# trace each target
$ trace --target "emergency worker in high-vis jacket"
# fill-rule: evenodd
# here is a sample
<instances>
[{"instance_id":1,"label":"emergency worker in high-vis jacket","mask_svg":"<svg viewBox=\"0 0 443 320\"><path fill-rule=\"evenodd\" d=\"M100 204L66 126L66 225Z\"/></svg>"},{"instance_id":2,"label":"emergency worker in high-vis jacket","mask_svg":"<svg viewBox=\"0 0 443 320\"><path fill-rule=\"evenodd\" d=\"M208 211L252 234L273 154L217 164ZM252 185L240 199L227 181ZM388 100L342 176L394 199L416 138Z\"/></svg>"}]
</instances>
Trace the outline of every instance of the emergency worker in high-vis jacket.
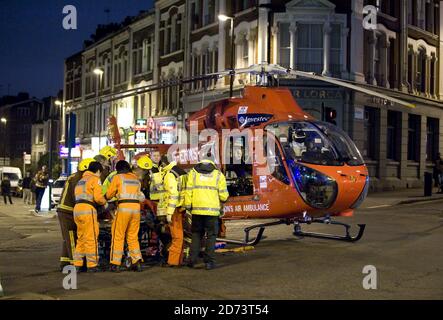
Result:
<instances>
[{"instance_id":1,"label":"emergency worker in high-vis jacket","mask_svg":"<svg viewBox=\"0 0 443 320\"><path fill-rule=\"evenodd\" d=\"M139 272L142 271L141 263L142 259L138 237L140 225L140 205L145 199L141 189L140 182L134 173L132 173L128 162L121 160L116 165L117 174L114 176L105 196L108 199L115 197L117 198L117 211L112 226L112 239L110 257L111 271L119 272L124 252L124 245L126 240L132 264L132 269Z\"/></svg>"},{"instance_id":2,"label":"emergency worker in high-vis jacket","mask_svg":"<svg viewBox=\"0 0 443 320\"><path fill-rule=\"evenodd\" d=\"M82 160L79 164L77 172L69 176L66 181L57 208L57 216L59 221L63 240L62 247L62 251L60 259L60 267L62 271L66 265L70 265L73 261L73 257L75 249L75 245L77 238L77 228L74 219L73 212L75 204L75 196L74 189L82 177L84 172L88 169L89 164L95 160L91 158L87 158Z\"/></svg>"},{"instance_id":3,"label":"emergency worker in high-vis jacket","mask_svg":"<svg viewBox=\"0 0 443 320\"><path fill-rule=\"evenodd\" d=\"M99 271L98 266L99 259L98 254L98 243L99 227L97 217L97 211L95 207L106 204L106 199L103 197L100 179L100 175L103 168L100 163L95 161L90 163L87 170L77 184L75 188L75 195L76 203L74 207L74 219L77 226L77 233L78 237L74 257L74 264L79 271L83 264L83 259L86 259L86 264L89 272L95 272Z\"/></svg>"},{"instance_id":4,"label":"emergency worker in high-vis jacket","mask_svg":"<svg viewBox=\"0 0 443 320\"><path fill-rule=\"evenodd\" d=\"M177 166L176 162L169 162L166 156L163 156L161 162L163 167L161 168L163 187L164 192L163 192L158 205L157 212L157 216L161 217L165 217L168 224L171 237L171 243L169 247L167 263L168 266L178 266L182 264L183 244L184 240L183 229L183 219L184 213L182 209L184 192L184 188L186 184L186 172Z\"/></svg>"},{"instance_id":5,"label":"emergency worker in high-vis jacket","mask_svg":"<svg viewBox=\"0 0 443 320\"><path fill-rule=\"evenodd\" d=\"M201 240L206 233L207 238L205 248L205 256L204 258L207 270L215 268L215 246L218 229L218 220L223 203L228 200L229 194L227 188L225 177L222 172L218 170L214 162L210 160L201 160L189 173L187 179L187 183L184 195L184 207L192 213L192 231L191 258L188 266L193 267L197 261L201 247Z\"/></svg>"}]
</instances>

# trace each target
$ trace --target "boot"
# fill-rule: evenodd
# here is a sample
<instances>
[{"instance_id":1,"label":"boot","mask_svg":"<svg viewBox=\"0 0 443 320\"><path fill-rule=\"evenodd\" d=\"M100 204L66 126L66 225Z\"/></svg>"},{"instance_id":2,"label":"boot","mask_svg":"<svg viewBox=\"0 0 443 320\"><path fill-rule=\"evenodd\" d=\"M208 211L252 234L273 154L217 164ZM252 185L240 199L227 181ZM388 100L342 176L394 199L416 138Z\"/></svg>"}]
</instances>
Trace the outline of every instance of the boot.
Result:
<instances>
[{"instance_id":1,"label":"boot","mask_svg":"<svg viewBox=\"0 0 443 320\"><path fill-rule=\"evenodd\" d=\"M100 269L97 267L91 267L93 268L88 268L87 271L87 273L95 273L100 272Z\"/></svg>"},{"instance_id":2,"label":"boot","mask_svg":"<svg viewBox=\"0 0 443 320\"><path fill-rule=\"evenodd\" d=\"M140 260L138 261L134 264L132 264L132 270L136 272L142 272L142 266Z\"/></svg>"},{"instance_id":3,"label":"boot","mask_svg":"<svg viewBox=\"0 0 443 320\"><path fill-rule=\"evenodd\" d=\"M111 264L110 269L111 272L120 273L121 271L121 270L120 266L115 265Z\"/></svg>"},{"instance_id":4,"label":"boot","mask_svg":"<svg viewBox=\"0 0 443 320\"><path fill-rule=\"evenodd\" d=\"M207 270L211 270L215 268L215 264L212 262L208 263L205 264L205 269Z\"/></svg>"}]
</instances>

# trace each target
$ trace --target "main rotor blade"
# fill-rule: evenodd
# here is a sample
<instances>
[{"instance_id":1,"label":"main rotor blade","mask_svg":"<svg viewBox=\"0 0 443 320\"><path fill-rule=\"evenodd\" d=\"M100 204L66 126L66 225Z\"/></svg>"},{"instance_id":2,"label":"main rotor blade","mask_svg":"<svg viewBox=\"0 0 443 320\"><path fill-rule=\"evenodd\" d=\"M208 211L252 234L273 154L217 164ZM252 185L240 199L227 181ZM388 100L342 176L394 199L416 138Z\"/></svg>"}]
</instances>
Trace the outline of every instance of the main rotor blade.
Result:
<instances>
[{"instance_id":1,"label":"main rotor blade","mask_svg":"<svg viewBox=\"0 0 443 320\"><path fill-rule=\"evenodd\" d=\"M339 79L318 75L311 73L302 71L294 70L289 70L288 73L292 75L326 82L351 89L364 93L382 98L387 100L392 101L401 105L412 108L415 108L415 105L399 99L380 93L376 91L361 87L361 86L350 83Z\"/></svg>"}]
</instances>

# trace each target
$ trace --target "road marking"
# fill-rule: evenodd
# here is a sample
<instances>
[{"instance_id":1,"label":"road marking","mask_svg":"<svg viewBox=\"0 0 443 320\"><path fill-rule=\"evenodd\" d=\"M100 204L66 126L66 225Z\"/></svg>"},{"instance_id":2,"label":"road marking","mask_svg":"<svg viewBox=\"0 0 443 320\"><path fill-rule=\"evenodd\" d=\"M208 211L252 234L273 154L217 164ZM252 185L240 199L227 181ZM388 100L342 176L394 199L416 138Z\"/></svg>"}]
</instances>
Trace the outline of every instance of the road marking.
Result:
<instances>
[{"instance_id":1,"label":"road marking","mask_svg":"<svg viewBox=\"0 0 443 320\"><path fill-rule=\"evenodd\" d=\"M393 206L391 205L383 204L385 205L380 205L376 206L366 207L366 209L373 209L377 208L388 207Z\"/></svg>"}]
</instances>

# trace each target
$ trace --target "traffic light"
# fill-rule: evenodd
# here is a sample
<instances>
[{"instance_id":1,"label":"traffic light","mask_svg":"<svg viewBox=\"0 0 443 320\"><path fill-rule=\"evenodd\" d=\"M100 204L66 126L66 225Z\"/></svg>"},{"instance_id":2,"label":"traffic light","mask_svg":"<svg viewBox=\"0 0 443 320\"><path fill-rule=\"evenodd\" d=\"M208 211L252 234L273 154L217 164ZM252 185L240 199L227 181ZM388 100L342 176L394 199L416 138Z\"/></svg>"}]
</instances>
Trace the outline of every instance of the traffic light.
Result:
<instances>
[{"instance_id":1,"label":"traffic light","mask_svg":"<svg viewBox=\"0 0 443 320\"><path fill-rule=\"evenodd\" d=\"M333 124L336 125L336 119L337 113L335 109L329 107L325 107L324 112L324 117L325 121Z\"/></svg>"}]
</instances>

